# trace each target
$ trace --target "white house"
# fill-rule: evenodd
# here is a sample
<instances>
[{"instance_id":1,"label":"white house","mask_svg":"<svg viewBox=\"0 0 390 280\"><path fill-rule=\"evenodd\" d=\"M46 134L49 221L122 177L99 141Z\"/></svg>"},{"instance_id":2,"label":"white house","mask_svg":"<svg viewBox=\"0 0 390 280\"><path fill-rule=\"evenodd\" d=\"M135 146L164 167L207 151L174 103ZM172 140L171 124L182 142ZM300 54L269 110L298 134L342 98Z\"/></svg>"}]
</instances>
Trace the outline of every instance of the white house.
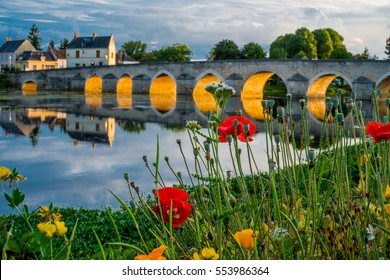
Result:
<instances>
[{"instance_id":1,"label":"white house","mask_svg":"<svg viewBox=\"0 0 390 280\"><path fill-rule=\"evenodd\" d=\"M10 38L5 38L5 40L4 44L0 46L0 69L2 69L6 66L10 68L11 66L15 67L19 66L17 64L17 59L23 52L28 51L36 51L35 47L32 45L28 39L20 40L16 38L15 40L11 40Z\"/></svg>"},{"instance_id":2,"label":"white house","mask_svg":"<svg viewBox=\"0 0 390 280\"><path fill-rule=\"evenodd\" d=\"M95 32L91 37L80 37L78 33L75 33L73 40L69 44L66 49L66 55L67 67L83 67L107 65L116 65L116 48L113 35L107 36L97 36Z\"/></svg>"}]
</instances>

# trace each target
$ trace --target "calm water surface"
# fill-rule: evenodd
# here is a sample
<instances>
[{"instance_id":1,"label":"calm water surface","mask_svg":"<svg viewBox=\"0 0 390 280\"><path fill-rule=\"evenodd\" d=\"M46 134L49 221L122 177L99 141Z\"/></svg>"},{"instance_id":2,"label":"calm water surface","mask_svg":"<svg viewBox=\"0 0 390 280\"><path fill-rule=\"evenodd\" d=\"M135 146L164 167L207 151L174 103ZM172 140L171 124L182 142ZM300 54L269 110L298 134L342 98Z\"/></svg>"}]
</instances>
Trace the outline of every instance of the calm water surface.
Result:
<instances>
[{"instance_id":1,"label":"calm water surface","mask_svg":"<svg viewBox=\"0 0 390 280\"><path fill-rule=\"evenodd\" d=\"M135 182L143 193L148 194L154 187L154 179L146 167L142 158L145 154L151 163L155 162L157 137L159 137L161 152L161 172L166 186L177 182L174 176L165 163L164 156L168 156L175 172L182 171L185 183L190 183L176 140L181 139L184 152L192 168L192 150L184 125L187 120L196 120L204 126L207 119L196 107L189 96L177 100L174 108L168 112L164 103L160 109L150 105L149 96L136 95L120 100L113 94L104 94L101 100L88 99L84 94L47 92L39 92L34 96L26 96L20 92L0 93L0 164L11 169L15 168L28 179L18 184L26 195L25 203L32 209L53 202L55 206L63 206L97 208L108 206L117 207L118 203L108 191L110 189L127 201L128 189L122 174L129 172L130 180ZM264 148L259 144L264 143L264 132L255 134L253 149L258 156L260 166L266 163ZM224 169L230 170L228 149L222 148L221 158L225 164ZM7 205L3 195L0 195L0 213L8 213L12 211ZM3 183L3 188L8 192L12 191ZM231 108L235 108L236 104L232 104Z\"/></svg>"}]
</instances>

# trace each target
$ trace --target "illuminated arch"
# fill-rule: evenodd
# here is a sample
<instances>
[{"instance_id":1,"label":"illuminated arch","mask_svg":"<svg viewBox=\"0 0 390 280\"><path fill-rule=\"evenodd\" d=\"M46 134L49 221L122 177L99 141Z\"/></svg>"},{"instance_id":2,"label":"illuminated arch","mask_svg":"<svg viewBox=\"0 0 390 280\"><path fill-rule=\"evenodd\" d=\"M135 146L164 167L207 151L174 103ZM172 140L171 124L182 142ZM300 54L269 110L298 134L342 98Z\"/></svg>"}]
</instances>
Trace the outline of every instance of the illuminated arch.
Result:
<instances>
[{"instance_id":1,"label":"illuminated arch","mask_svg":"<svg viewBox=\"0 0 390 280\"><path fill-rule=\"evenodd\" d=\"M204 114L208 112L215 112L216 108L216 102L212 94L206 91L205 88L207 85L213 82L218 82L216 83L223 82L222 77L219 77L219 74L212 70L201 73L196 81L196 85L193 91L193 99L196 107Z\"/></svg>"},{"instance_id":2,"label":"illuminated arch","mask_svg":"<svg viewBox=\"0 0 390 280\"><path fill-rule=\"evenodd\" d=\"M390 72L389 72L378 79L377 84L377 90L378 88L381 92L379 98L379 114L380 118L383 118L383 116L387 115L388 106L386 105L385 100L386 98L390 98Z\"/></svg>"},{"instance_id":3,"label":"illuminated arch","mask_svg":"<svg viewBox=\"0 0 390 280\"><path fill-rule=\"evenodd\" d=\"M102 79L100 76L96 75L92 75L92 76L88 78L85 84L85 93L92 93L101 94L102 92L102 83L103 85Z\"/></svg>"},{"instance_id":4,"label":"illuminated arch","mask_svg":"<svg viewBox=\"0 0 390 280\"><path fill-rule=\"evenodd\" d=\"M129 75L125 74L118 81L116 90L118 107L125 108L131 108L132 106L132 79Z\"/></svg>"},{"instance_id":5,"label":"illuminated arch","mask_svg":"<svg viewBox=\"0 0 390 280\"><path fill-rule=\"evenodd\" d=\"M160 72L154 78L150 88L150 101L152 106L157 110L162 113L168 112L175 108L176 104L176 83L174 78L171 74L164 72Z\"/></svg>"},{"instance_id":6,"label":"illuminated arch","mask_svg":"<svg viewBox=\"0 0 390 280\"><path fill-rule=\"evenodd\" d=\"M246 81L243 87L241 94L241 101L245 112L252 118L256 120L260 120L260 121L264 120L264 115L263 108L261 102L263 99L265 83L276 73L272 72L259 72L250 76Z\"/></svg>"},{"instance_id":7,"label":"illuminated arch","mask_svg":"<svg viewBox=\"0 0 390 280\"><path fill-rule=\"evenodd\" d=\"M22 86L22 94L26 96L35 96L36 94L37 88L37 84L35 82L31 81L26 81Z\"/></svg>"},{"instance_id":8,"label":"illuminated arch","mask_svg":"<svg viewBox=\"0 0 390 280\"><path fill-rule=\"evenodd\" d=\"M314 117L318 120L323 121L326 109L325 99L327 90L332 81L339 77L343 78L349 85L351 85L350 81L346 80L342 76L335 73L325 73L319 75L315 77L311 80L309 88L306 95L308 99L307 105L309 110L313 117ZM333 117L330 118L329 121L333 120Z\"/></svg>"}]
</instances>

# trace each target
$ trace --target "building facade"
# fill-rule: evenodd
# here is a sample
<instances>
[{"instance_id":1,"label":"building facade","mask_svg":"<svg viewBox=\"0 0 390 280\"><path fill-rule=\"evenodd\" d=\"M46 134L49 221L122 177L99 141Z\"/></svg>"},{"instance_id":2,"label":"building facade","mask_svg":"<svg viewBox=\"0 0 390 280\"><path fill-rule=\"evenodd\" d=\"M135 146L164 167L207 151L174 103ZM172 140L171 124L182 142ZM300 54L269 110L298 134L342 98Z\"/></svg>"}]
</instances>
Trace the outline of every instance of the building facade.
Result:
<instances>
[{"instance_id":1,"label":"building facade","mask_svg":"<svg viewBox=\"0 0 390 280\"><path fill-rule=\"evenodd\" d=\"M116 65L116 48L114 39L113 35L107 36L97 36L95 32L91 37L80 37L78 33L75 33L73 40L69 44L66 49L66 55L67 67L87 67L109 65Z\"/></svg>"},{"instance_id":2,"label":"building facade","mask_svg":"<svg viewBox=\"0 0 390 280\"><path fill-rule=\"evenodd\" d=\"M0 48L0 69L8 68L9 69L13 67L17 68L22 67L18 64L17 60L18 58L23 52L28 51L36 51L35 47L32 45L28 39L20 40L17 38L13 40L6 38L4 43Z\"/></svg>"}]
</instances>

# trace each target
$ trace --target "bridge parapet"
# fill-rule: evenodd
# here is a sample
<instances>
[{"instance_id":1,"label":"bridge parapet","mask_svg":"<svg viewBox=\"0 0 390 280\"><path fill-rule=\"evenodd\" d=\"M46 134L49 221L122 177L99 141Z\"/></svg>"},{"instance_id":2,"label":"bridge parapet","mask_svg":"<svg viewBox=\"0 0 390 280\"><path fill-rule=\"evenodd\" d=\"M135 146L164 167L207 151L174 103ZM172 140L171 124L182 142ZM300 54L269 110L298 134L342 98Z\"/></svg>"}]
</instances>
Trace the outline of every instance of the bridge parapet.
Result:
<instances>
[{"instance_id":1,"label":"bridge parapet","mask_svg":"<svg viewBox=\"0 0 390 280\"><path fill-rule=\"evenodd\" d=\"M138 64L111 66L98 66L79 68L56 69L37 71L30 71L11 73L9 75L15 88L20 89L27 82L36 82L38 90L54 90L83 92L88 79L94 76L100 77L102 81L102 92L115 92L118 81L125 76L131 77L132 83L132 92L148 94L152 84L158 75L168 75L172 78L176 87L176 93L182 95L188 95L192 94L199 80L206 75L213 75L221 81L226 83L235 88L238 94L240 94L249 78L260 73L267 73L279 76L285 84L288 92L292 94L295 99L310 95L310 90L315 90L312 86L315 81L326 78L326 84L331 77L341 77L347 82L360 99L370 99L373 81L387 95L390 88L390 60L280 60L265 59L261 60L246 60L185 62L142 63Z\"/></svg>"}]
</instances>

